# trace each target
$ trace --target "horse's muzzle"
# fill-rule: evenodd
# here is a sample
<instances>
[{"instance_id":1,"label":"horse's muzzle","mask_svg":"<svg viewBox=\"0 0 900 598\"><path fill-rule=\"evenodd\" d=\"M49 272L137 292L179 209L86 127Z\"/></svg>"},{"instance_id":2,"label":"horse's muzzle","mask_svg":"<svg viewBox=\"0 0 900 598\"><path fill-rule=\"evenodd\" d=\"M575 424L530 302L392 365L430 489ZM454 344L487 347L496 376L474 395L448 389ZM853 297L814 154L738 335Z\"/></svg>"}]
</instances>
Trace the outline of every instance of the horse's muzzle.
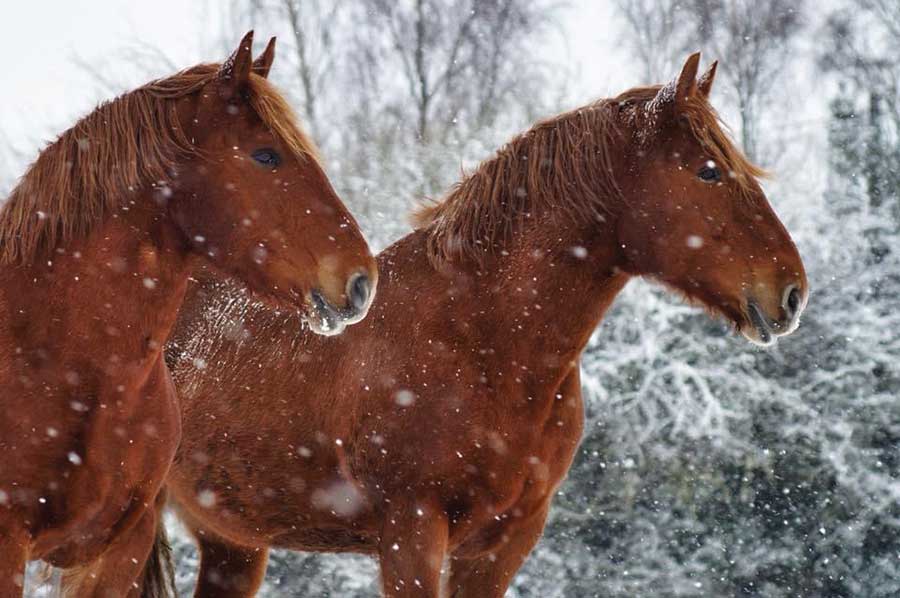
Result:
<instances>
[{"instance_id":1,"label":"horse's muzzle","mask_svg":"<svg viewBox=\"0 0 900 598\"><path fill-rule=\"evenodd\" d=\"M309 309L304 319L315 333L327 336L331 336L339 334L349 325L359 322L365 317L374 298L374 286L367 275L359 272L348 280L346 291L348 302L345 307L339 308L332 305L319 290L314 290L309 293L307 301Z\"/></svg>"},{"instance_id":2,"label":"horse's muzzle","mask_svg":"<svg viewBox=\"0 0 900 598\"><path fill-rule=\"evenodd\" d=\"M749 324L750 330L742 328L745 337L752 342L764 346L769 346L775 343L778 337L786 336L798 328L800 316L806 303L805 293L797 285L791 284L783 290L780 304L777 309L779 313L775 316L769 316L757 301L752 298L748 299L745 311L745 316Z\"/></svg>"}]
</instances>

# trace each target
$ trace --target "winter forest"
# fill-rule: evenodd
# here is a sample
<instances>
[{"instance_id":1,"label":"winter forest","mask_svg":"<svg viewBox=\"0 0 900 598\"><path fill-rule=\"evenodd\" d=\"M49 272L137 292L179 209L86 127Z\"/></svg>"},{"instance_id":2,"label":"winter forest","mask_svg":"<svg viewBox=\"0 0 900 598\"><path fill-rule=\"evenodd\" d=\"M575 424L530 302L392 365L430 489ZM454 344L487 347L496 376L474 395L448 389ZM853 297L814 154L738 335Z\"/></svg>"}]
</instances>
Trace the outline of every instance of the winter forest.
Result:
<instances>
[{"instance_id":1,"label":"winter forest","mask_svg":"<svg viewBox=\"0 0 900 598\"><path fill-rule=\"evenodd\" d=\"M197 4L197 34L206 49L197 61L218 59L251 27L262 38L277 34L279 54L270 78L283 90L321 151L328 175L377 252L410 231L409 211L430 198L439 199L470 169L537 120L637 85L664 83L674 78L688 53L702 50L704 63L720 61L712 100L741 149L772 176L763 183L770 201L796 242L809 275L810 299L798 331L772 348L754 348L728 326L651 282L632 281L590 339L580 367L586 406L585 432L573 466L557 495L544 534L506 595L516 597L888 597L900 595L900 89L900 4L894 0L595 0L540 0L226 0ZM273 551L261 597L378 596L377 563L367 557ZM160 48L137 40L99 58L72 53L69 67L90 76L96 102L183 67ZM29 135L0 132L0 197L4 197L45 142L80 114ZM197 568L197 550L173 517L171 523L179 595L190 595ZM573 57L566 37L588 7L597 16L595 55ZM599 86L585 88L586 70Z\"/></svg>"}]
</instances>

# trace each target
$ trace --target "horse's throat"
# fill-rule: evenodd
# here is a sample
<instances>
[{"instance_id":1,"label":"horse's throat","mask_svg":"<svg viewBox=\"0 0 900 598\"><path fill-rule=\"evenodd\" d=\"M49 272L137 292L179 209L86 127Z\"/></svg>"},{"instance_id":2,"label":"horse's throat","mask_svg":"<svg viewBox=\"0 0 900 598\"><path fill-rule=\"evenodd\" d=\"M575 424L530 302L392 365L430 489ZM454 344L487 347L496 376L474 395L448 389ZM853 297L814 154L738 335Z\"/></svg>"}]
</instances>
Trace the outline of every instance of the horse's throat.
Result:
<instances>
[{"instance_id":1,"label":"horse's throat","mask_svg":"<svg viewBox=\"0 0 900 598\"><path fill-rule=\"evenodd\" d=\"M580 353L616 296L630 277L619 269L612 253L607 251L593 259L582 254L577 246L572 255L565 252L546 253L544 257L527 256L531 263L517 258L513 266L503 273L490 292L493 318L498 322L502 333L523 350L541 351L546 354L571 355Z\"/></svg>"}]
</instances>

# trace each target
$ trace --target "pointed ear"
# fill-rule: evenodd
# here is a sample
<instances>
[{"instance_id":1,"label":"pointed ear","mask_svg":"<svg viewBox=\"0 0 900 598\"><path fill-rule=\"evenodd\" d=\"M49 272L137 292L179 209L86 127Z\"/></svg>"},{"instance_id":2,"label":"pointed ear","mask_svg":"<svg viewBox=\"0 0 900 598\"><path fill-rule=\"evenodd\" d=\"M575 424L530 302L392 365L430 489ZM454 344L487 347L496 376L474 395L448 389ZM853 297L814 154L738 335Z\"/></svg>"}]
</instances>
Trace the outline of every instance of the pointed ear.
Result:
<instances>
[{"instance_id":1,"label":"pointed ear","mask_svg":"<svg viewBox=\"0 0 900 598\"><path fill-rule=\"evenodd\" d=\"M700 58L700 52L696 52L688 57L677 80L676 87L676 105L681 102L691 97L696 92L696 82Z\"/></svg>"},{"instance_id":2,"label":"pointed ear","mask_svg":"<svg viewBox=\"0 0 900 598\"><path fill-rule=\"evenodd\" d=\"M218 76L222 84L223 96L230 97L240 91L248 82L252 64L252 51L253 31L249 31L244 37L237 48L228 59L224 62L220 68Z\"/></svg>"},{"instance_id":3,"label":"pointed ear","mask_svg":"<svg viewBox=\"0 0 900 598\"><path fill-rule=\"evenodd\" d=\"M275 56L275 48L276 38L272 37L268 43L263 53L253 62L252 71L256 74L266 79L268 75Z\"/></svg>"},{"instance_id":4,"label":"pointed ear","mask_svg":"<svg viewBox=\"0 0 900 598\"><path fill-rule=\"evenodd\" d=\"M688 57L678 77L662 87L650 104L651 109L660 114L667 113L674 116L681 104L686 101L697 91L696 78L701 54L697 52Z\"/></svg>"},{"instance_id":5,"label":"pointed ear","mask_svg":"<svg viewBox=\"0 0 900 598\"><path fill-rule=\"evenodd\" d=\"M714 61L700 78L697 83L697 92L704 98L708 98L715 78L718 62Z\"/></svg>"}]
</instances>

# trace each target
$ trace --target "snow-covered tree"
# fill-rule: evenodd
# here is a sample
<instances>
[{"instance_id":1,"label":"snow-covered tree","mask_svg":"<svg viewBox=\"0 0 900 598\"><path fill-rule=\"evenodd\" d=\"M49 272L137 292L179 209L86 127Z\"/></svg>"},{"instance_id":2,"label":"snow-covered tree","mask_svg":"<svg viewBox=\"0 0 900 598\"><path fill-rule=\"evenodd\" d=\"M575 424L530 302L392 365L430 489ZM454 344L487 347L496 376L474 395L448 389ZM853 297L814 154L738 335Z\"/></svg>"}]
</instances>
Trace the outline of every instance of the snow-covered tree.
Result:
<instances>
[{"instance_id":1,"label":"snow-covered tree","mask_svg":"<svg viewBox=\"0 0 900 598\"><path fill-rule=\"evenodd\" d=\"M739 138L777 175L765 188L798 244L809 274L812 296L799 331L771 350L753 349L723 325L648 282L634 282L624 291L591 340L581 363L588 422L577 460L555 503L546 533L509 590L514 597L887 597L900 595L900 224L900 8L894 0L839 0L821 29L809 25L819 7L797 2L640 1L616 3L619 19L597 27L614 27L648 83L669 77L687 49L703 48L707 59L720 58L724 93L714 99L733 118ZM407 232L406 214L418 198L438 196L459 178L459 164L472 165L540 115L562 110L570 71L559 57L544 52L562 3L519 0L408 0L235 0L229 4L222 32L230 41L251 26L279 34L279 64L272 76L289 94L323 149L330 176L365 228L373 246L381 248ZM377 566L366 557L273 552L262 597L377 596ZM196 550L172 518L179 589L188 596L197 566ZM810 105L827 116L814 124L821 136L802 144L778 127L759 125L775 113L779 122L802 122ZM812 71L828 93L793 101L802 95L786 74ZM1 146L0 191L8 189L24 162ZM104 69L97 84L105 93L126 88ZM142 63L148 70L155 51L147 48Z\"/></svg>"}]
</instances>

